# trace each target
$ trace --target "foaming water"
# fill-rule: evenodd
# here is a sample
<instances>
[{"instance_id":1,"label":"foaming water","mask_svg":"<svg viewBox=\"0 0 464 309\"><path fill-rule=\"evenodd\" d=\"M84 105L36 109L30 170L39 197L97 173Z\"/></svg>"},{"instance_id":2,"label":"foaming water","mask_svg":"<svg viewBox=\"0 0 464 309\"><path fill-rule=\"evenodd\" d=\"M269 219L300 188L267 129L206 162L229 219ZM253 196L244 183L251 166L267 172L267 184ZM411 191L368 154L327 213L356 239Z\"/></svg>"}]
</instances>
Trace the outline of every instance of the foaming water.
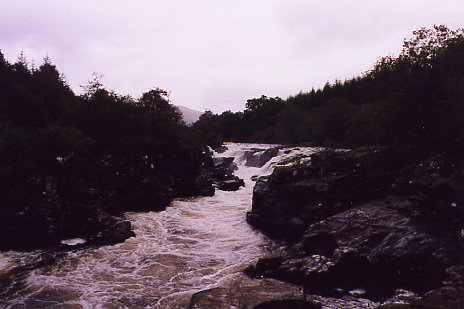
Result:
<instances>
[{"instance_id":1,"label":"foaming water","mask_svg":"<svg viewBox=\"0 0 464 309\"><path fill-rule=\"evenodd\" d=\"M292 155L292 151L285 153L281 152L278 158L273 159L261 168L246 167L243 158L244 151L254 148L268 148L274 145L228 144L228 151L219 156L235 156L240 169L234 173L245 180L245 187L235 192L228 192L217 190L215 196L189 199L177 199L164 212L126 213L125 217L132 222L133 229L137 236L117 245L66 253L58 262L50 266L30 271L14 294L9 294L0 306L15 308L185 308L192 294L201 290L213 287L237 284L249 280L242 273L243 269L264 253L268 240L260 233L252 229L245 221L245 213L250 210L253 185L252 176L268 174L279 159ZM0 254L0 273L32 260L40 255L40 251L28 254L9 251Z\"/></svg>"}]
</instances>

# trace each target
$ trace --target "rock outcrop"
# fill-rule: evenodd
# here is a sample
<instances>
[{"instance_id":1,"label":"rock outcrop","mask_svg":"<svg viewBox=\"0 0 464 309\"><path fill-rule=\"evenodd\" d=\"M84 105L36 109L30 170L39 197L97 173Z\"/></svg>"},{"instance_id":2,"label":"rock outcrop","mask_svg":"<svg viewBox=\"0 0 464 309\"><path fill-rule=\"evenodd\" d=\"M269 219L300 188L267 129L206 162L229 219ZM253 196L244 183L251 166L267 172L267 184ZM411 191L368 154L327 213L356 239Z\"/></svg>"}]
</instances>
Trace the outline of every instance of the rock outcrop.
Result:
<instances>
[{"instance_id":1,"label":"rock outcrop","mask_svg":"<svg viewBox=\"0 0 464 309\"><path fill-rule=\"evenodd\" d=\"M441 155L417 162L388 149L365 148L354 151L344 152L325 151L311 156L311 163L278 168L268 177L259 179L254 190L253 207L247 218L250 223L272 237L290 240L286 249L261 259L253 266L247 268L246 273L253 277L268 277L302 285L309 294L332 296L355 295L377 300L386 300L398 289L410 290L422 295L428 291L444 289L459 291L463 287L464 241L464 171L462 159Z\"/></svg>"},{"instance_id":2,"label":"rock outcrop","mask_svg":"<svg viewBox=\"0 0 464 309\"><path fill-rule=\"evenodd\" d=\"M261 167L265 165L269 160L278 155L279 148L277 146L276 148L264 149L266 150L260 149L256 149L244 152L244 157L245 165L251 167Z\"/></svg>"},{"instance_id":3,"label":"rock outcrop","mask_svg":"<svg viewBox=\"0 0 464 309\"><path fill-rule=\"evenodd\" d=\"M311 155L311 164L299 164L288 167L277 167L270 176L259 178L255 186L253 194L253 210L247 214L247 219L250 224L261 229L266 233L274 237L295 238L302 234L308 225L326 218L341 211L383 195L387 192L397 194L408 189L403 185L407 178L402 179L400 175L409 173L413 171L398 171L399 176L385 172L385 165L395 165L393 158L388 160L380 159L384 155L382 149L370 148L349 152L324 151Z\"/></svg>"},{"instance_id":4,"label":"rock outcrop","mask_svg":"<svg viewBox=\"0 0 464 309\"><path fill-rule=\"evenodd\" d=\"M236 191L241 187L245 185L243 180L233 174L238 168L234 161L234 157L215 157L214 160L214 168L213 177L215 186L220 190L227 191Z\"/></svg>"},{"instance_id":5,"label":"rock outcrop","mask_svg":"<svg viewBox=\"0 0 464 309\"><path fill-rule=\"evenodd\" d=\"M282 309L289 308L301 308L316 309L321 307L313 302L305 301L302 289L294 285L268 279L257 280L252 284L243 285L235 287L220 287L202 291L193 295L188 309L227 309L234 308L238 309L271 308L278 308Z\"/></svg>"}]
</instances>

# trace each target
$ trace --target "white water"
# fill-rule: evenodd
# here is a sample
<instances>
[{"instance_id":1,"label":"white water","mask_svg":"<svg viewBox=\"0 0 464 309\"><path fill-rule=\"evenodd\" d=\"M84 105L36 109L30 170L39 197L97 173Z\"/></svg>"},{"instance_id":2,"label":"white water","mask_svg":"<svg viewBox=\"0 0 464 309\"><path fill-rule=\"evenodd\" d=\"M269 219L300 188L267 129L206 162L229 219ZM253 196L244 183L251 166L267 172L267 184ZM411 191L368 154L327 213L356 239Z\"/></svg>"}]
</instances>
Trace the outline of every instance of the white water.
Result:
<instances>
[{"instance_id":1,"label":"white water","mask_svg":"<svg viewBox=\"0 0 464 309\"><path fill-rule=\"evenodd\" d=\"M219 156L235 156L240 169L234 173L244 179L246 185L238 191L228 192L217 190L215 196L180 200L176 200L164 212L134 213L125 213L126 218L132 222L133 229L137 236L115 246L106 246L96 249L87 249L68 253L52 266L38 269L30 272L25 280L25 285L3 302L3 306L15 308L186 308L192 293L212 287L239 284L249 280L242 273L243 269L264 254L268 240L260 233L252 229L245 221L245 213L251 209L252 191L254 184L250 177L270 173L278 160L295 154L295 149L286 155L282 150L279 156L273 159L261 168L244 167L243 152L252 148L268 148L272 145L227 144L229 150ZM41 252L28 254L9 251L0 254L0 273L26 262Z\"/></svg>"}]
</instances>

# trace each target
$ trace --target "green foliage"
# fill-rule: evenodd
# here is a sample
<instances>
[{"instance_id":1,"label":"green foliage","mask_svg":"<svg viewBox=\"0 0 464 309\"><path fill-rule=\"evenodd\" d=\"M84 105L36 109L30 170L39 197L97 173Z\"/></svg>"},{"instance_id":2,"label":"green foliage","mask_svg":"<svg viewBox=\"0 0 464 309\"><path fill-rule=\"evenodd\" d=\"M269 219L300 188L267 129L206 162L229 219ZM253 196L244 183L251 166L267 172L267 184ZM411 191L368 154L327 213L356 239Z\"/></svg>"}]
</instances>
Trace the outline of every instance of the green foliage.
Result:
<instances>
[{"instance_id":1,"label":"green foliage","mask_svg":"<svg viewBox=\"0 0 464 309\"><path fill-rule=\"evenodd\" d=\"M73 195L83 199L82 186L111 191L112 195L139 182L143 171L145 179L161 179L159 188L183 179L174 163L174 157L202 144L184 124L179 110L169 103L168 93L162 89L156 88L145 93L138 99L119 95L105 89L97 73L85 88L84 96L75 96L62 76L48 58L37 68L30 69L23 53L15 64L8 63L0 52L0 161L0 222L23 215L41 207L48 211L55 207L63 207L54 199L58 196L69 203ZM151 186L152 193L140 194L141 198L150 194L160 196L164 193L153 192ZM175 179L167 179L176 173Z\"/></svg>"},{"instance_id":2,"label":"green foliage","mask_svg":"<svg viewBox=\"0 0 464 309\"><path fill-rule=\"evenodd\" d=\"M206 144L214 148L221 146L224 141L223 138L221 123L222 123L222 119L219 118L219 116L214 114L210 111L206 111L200 116L199 121L193 124L192 128L198 137Z\"/></svg>"},{"instance_id":3,"label":"green foliage","mask_svg":"<svg viewBox=\"0 0 464 309\"><path fill-rule=\"evenodd\" d=\"M266 142L275 143L295 143L310 142L321 146L352 147L366 145L391 145L408 146L422 151L446 150L461 151L464 144L464 56L464 29L451 30L444 26L435 26L431 29L422 28L413 33L415 37L404 41L404 46L400 55L396 57L390 56L382 58L367 72L361 76L342 82L328 83L321 89L302 92L285 100L263 96L259 98L248 100L245 112L225 115L210 115L209 120L201 119L197 126L203 126L202 122L209 121L215 123L214 128L223 139L231 141ZM232 130L224 125L227 119L235 118L234 126L241 129Z\"/></svg>"}]
</instances>

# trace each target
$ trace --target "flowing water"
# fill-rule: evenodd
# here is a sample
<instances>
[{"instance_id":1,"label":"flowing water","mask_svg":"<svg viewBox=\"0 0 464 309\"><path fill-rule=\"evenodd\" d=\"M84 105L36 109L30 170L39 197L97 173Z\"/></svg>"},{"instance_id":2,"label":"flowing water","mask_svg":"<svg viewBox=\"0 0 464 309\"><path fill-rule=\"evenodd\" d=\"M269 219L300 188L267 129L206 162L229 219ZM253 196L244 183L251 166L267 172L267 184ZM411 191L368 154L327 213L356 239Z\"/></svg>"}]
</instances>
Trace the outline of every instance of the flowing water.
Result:
<instances>
[{"instance_id":1,"label":"flowing water","mask_svg":"<svg viewBox=\"0 0 464 309\"><path fill-rule=\"evenodd\" d=\"M248 280L242 273L243 269L264 254L268 241L262 234L252 229L245 221L245 213L251 209L251 202L253 186L252 176L270 173L274 164L283 157L292 155L297 150L281 151L279 156L274 158L261 168L246 167L244 160L244 151L254 148L268 148L272 145L229 144L227 151L219 156L233 156L240 169L234 173L244 179L246 186L235 192L228 192L217 190L215 196L176 200L164 212L126 213L125 217L132 222L133 229L137 236L113 246L67 252L51 265L27 271L24 275L19 277L10 292L3 295L0 299L0 307L11 308L166 308L186 308L192 293L212 287L239 284ZM38 251L29 254L9 251L0 253L0 279L2 273L41 258L44 252Z\"/></svg>"}]
</instances>

